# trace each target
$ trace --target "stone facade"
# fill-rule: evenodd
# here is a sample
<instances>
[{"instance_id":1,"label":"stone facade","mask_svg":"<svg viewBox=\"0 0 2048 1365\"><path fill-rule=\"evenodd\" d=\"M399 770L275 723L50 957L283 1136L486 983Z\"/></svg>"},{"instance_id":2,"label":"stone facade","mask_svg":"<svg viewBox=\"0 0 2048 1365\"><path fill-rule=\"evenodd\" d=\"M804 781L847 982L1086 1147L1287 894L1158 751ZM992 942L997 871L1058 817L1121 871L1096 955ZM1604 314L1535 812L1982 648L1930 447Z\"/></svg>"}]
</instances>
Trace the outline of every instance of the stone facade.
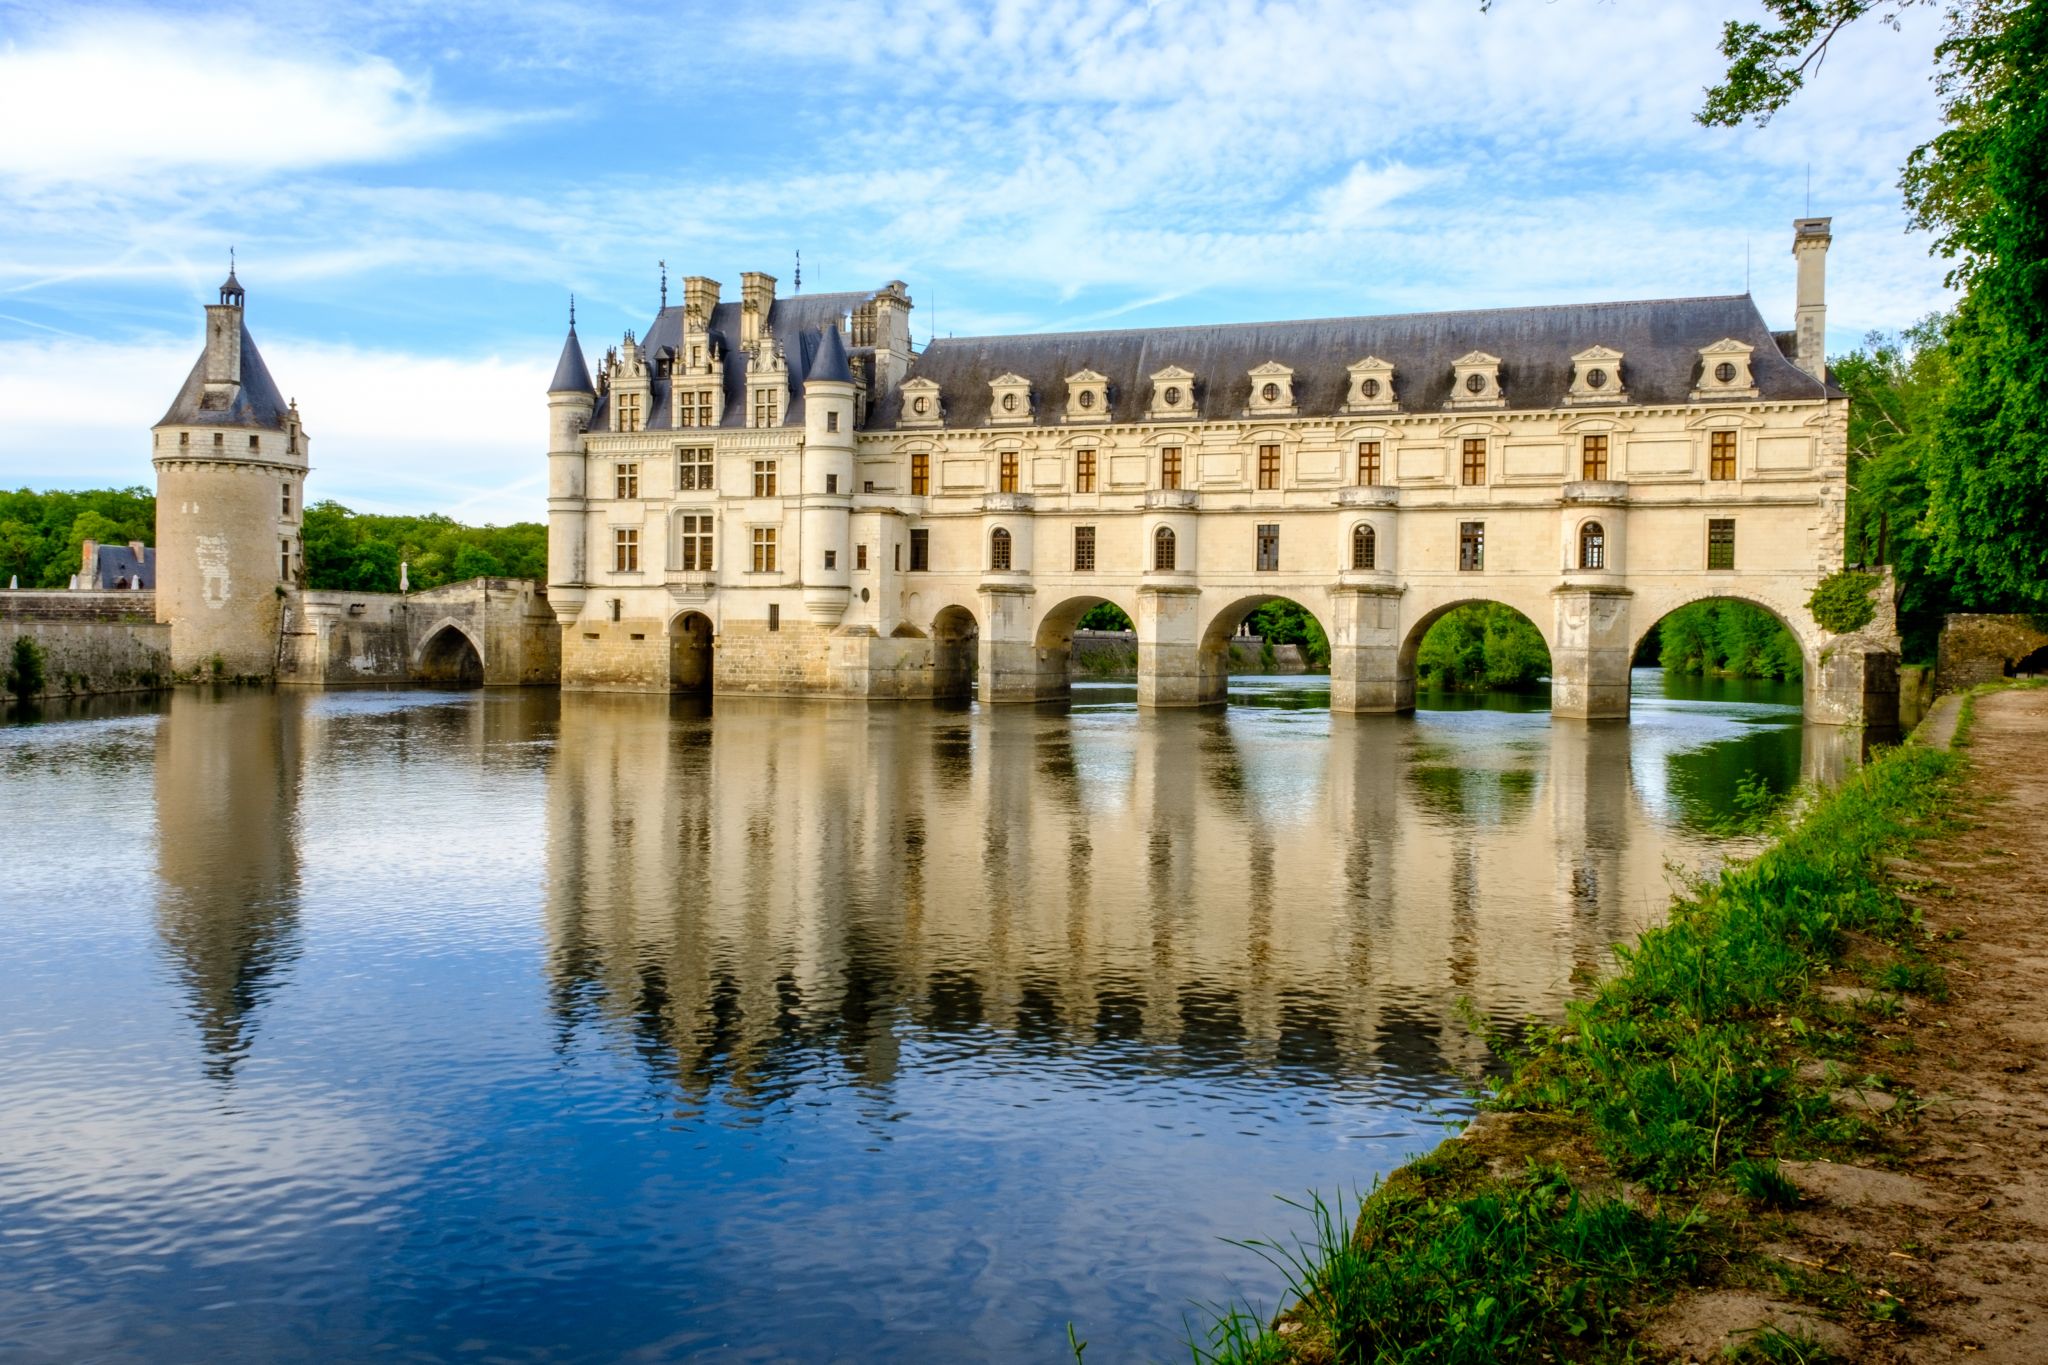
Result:
<instances>
[{"instance_id":1,"label":"stone facade","mask_svg":"<svg viewBox=\"0 0 2048 1365\"><path fill-rule=\"evenodd\" d=\"M153 689L165 685L170 675L170 628L154 621L154 595L145 590L0 591L0 670L19 636L33 639L44 652L45 695L59 696Z\"/></svg>"},{"instance_id":2,"label":"stone facade","mask_svg":"<svg viewBox=\"0 0 2048 1365\"><path fill-rule=\"evenodd\" d=\"M912 353L906 289L777 299L770 276L748 275L739 304L720 304L718 284L694 278L642 337L627 334L591 375L573 325L550 389L550 600L562 622L565 687L915 697L975 690L988 702L1064 696L1074 627L1093 604L1112 602L1136 623L1140 703L1150 706L1208 705L1224 697L1228 639L1251 609L1284 596L1313 612L1331 640L1334 708L1394 712L1414 706L1414 654L1427 627L1454 605L1497 600L1530 617L1552 650L1556 715L1625 716L1632 650L1668 611L1707 597L1736 597L1768 608L1793 630L1807 661L1808 717L1821 722L1883 721L1887 640L1833 641L1804 607L1814 583L1842 565L1847 399L1821 373L1827 219L1797 224L1798 330L1773 334L1747 296L1205 328L941 340Z\"/></svg>"},{"instance_id":3,"label":"stone facade","mask_svg":"<svg viewBox=\"0 0 2048 1365\"><path fill-rule=\"evenodd\" d=\"M2048 648L2048 620L2024 615L1954 614L1947 616L1938 641L1935 690L1942 694L2011 676L2030 657ZM2048 666L2035 662L2034 672L2048 671Z\"/></svg>"},{"instance_id":4,"label":"stone facade","mask_svg":"<svg viewBox=\"0 0 2048 1365\"><path fill-rule=\"evenodd\" d=\"M328 686L406 681L494 686L551 685L559 680L561 634L539 586L521 579L479 578L410 594L365 593L335 590L294 590L285 596L278 674L279 682Z\"/></svg>"}]
</instances>

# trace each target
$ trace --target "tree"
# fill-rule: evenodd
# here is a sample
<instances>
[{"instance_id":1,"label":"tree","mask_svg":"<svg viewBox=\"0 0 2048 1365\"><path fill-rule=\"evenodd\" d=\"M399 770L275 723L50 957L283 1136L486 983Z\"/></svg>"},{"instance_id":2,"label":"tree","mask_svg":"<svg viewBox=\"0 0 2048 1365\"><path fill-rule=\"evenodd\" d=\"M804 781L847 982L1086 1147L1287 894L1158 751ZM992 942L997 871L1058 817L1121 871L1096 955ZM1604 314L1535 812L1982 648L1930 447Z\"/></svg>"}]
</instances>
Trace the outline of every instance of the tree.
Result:
<instances>
[{"instance_id":1,"label":"tree","mask_svg":"<svg viewBox=\"0 0 2048 1365\"><path fill-rule=\"evenodd\" d=\"M1431 625L1418 648L1416 666L1421 685L1427 690L1530 690L1549 674L1552 662L1540 633L1527 617L1499 603L1476 603L1453 608Z\"/></svg>"},{"instance_id":2,"label":"tree","mask_svg":"<svg viewBox=\"0 0 2048 1365\"><path fill-rule=\"evenodd\" d=\"M499 560L489 552L474 545L463 545L456 552L451 573L451 581L463 581L480 577L504 577L505 571Z\"/></svg>"},{"instance_id":3,"label":"tree","mask_svg":"<svg viewBox=\"0 0 2048 1365\"><path fill-rule=\"evenodd\" d=\"M1929 575L1948 578L1956 597L1973 605L2048 608L2048 402L2048 6L2026 0L1952 0L1945 38L1936 46L1936 86L1943 98L1944 130L1909 155L1900 183L1915 225L1935 233L1937 250L1952 262L1947 280L1964 291L1943 343L1953 369L1918 467L1927 496L1917 527L1925 539ZM1819 68L1836 33L1870 14L1895 26L1906 8L1933 0L1764 0L1781 27L1730 21L1720 49L1729 62L1725 82L1710 89L1698 118L1707 124L1765 123Z\"/></svg>"}]
</instances>

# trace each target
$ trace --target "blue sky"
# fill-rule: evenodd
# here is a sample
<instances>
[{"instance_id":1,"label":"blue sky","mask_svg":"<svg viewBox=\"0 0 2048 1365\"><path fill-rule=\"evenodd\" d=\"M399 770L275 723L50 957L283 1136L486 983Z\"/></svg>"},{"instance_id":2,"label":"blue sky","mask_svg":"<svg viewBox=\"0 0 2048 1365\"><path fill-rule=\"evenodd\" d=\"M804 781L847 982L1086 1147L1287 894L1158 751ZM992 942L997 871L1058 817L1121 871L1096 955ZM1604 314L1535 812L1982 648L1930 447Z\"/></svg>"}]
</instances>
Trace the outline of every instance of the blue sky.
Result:
<instances>
[{"instance_id":1,"label":"blue sky","mask_svg":"<svg viewBox=\"0 0 2048 1365\"><path fill-rule=\"evenodd\" d=\"M1836 219L1829 288L1832 351L1943 305L1942 265L1907 228L1895 184L1904 155L1938 126L1929 75L1937 14L1910 10L1904 30L1850 30L1806 97L1764 130L1702 130L1688 117L1717 69L1718 20L1761 10L1747 0L1499 0L1489 14L1474 0L954 4L869 1L616 8L580 0L118 8L0 3L0 417L0 486L58 487L149 482L147 435L197 353L200 316L236 247L253 331L315 440L312 494L367 510L444 511L470 521L536 519L544 513L544 395L573 289L585 344L596 351L654 313L658 262L737 285L741 270L768 270L787 292L799 249L807 291L909 282L916 335L1077 329L1739 292L1746 276L1773 325L1791 325L1790 221L1807 207Z\"/></svg>"}]
</instances>

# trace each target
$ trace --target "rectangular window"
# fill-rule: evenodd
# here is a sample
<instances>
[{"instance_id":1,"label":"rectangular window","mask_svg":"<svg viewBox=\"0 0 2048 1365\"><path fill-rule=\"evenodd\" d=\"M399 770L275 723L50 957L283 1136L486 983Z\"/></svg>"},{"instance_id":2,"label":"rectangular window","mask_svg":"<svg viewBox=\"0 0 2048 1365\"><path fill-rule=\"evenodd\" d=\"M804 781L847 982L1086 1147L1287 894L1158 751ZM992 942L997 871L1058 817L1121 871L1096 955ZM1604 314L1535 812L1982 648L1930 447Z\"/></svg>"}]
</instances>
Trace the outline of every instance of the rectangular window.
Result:
<instances>
[{"instance_id":1,"label":"rectangular window","mask_svg":"<svg viewBox=\"0 0 2048 1365\"><path fill-rule=\"evenodd\" d=\"M928 571L930 566L929 541L929 529L911 529L910 534L911 563L910 568L912 572Z\"/></svg>"},{"instance_id":2,"label":"rectangular window","mask_svg":"<svg viewBox=\"0 0 2048 1365\"><path fill-rule=\"evenodd\" d=\"M257 435L252 434L248 438L248 447L251 452L260 451L260 441Z\"/></svg>"},{"instance_id":3,"label":"rectangular window","mask_svg":"<svg viewBox=\"0 0 2048 1365\"><path fill-rule=\"evenodd\" d=\"M1019 459L1016 451L1006 451L1001 454L999 469L999 491L1009 493L1017 492L1018 484L1018 469Z\"/></svg>"},{"instance_id":4,"label":"rectangular window","mask_svg":"<svg viewBox=\"0 0 2048 1365\"><path fill-rule=\"evenodd\" d=\"M614 530L614 571L622 573L639 572L639 533L637 529L620 528Z\"/></svg>"},{"instance_id":5,"label":"rectangular window","mask_svg":"<svg viewBox=\"0 0 2048 1365\"><path fill-rule=\"evenodd\" d=\"M1257 454L1257 487L1262 490L1278 489L1280 482L1280 449L1278 445L1260 445Z\"/></svg>"},{"instance_id":6,"label":"rectangular window","mask_svg":"<svg viewBox=\"0 0 2048 1365\"><path fill-rule=\"evenodd\" d=\"M757 428L772 427L778 424L778 411L777 396L774 390L769 388L760 388L755 390L753 397L752 425Z\"/></svg>"},{"instance_id":7,"label":"rectangular window","mask_svg":"<svg viewBox=\"0 0 2048 1365\"><path fill-rule=\"evenodd\" d=\"M637 462L622 462L615 467L615 497L622 500L639 498L639 467Z\"/></svg>"},{"instance_id":8,"label":"rectangular window","mask_svg":"<svg viewBox=\"0 0 2048 1365\"><path fill-rule=\"evenodd\" d=\"M1477 486L1486 484L1486 440L1482 438L1466 438L1462 444L1462 484L1469 486Z\"/></svg>"},{"instance_id":9,"label":"rectangular window","mask_svg":"<svg viewBox=\"0 0 2048 1365\"><path fill-rule=\"evenodd\" d=\"M712 517L707 514L691 514L680 517L677 522L676 567L684 572L707 573L712 570Z\"/></svg>"},{"instance_id":10,"label":"rectangular window","mask_svg":"<svg viewBox=\"0 0 2048 1365\"><path fill-rule=\"evenodd\" d=\"M1708 570L1733 570L1735 566L1735 523L1733 519L1709 519L1708 525L1706 566Z\"/></svg>"},{"instance_id":11,"label":"rectangular window","mask_svg":"<svg viewBox=\"0 0 2048 1365\"><path fill-rule=\"evenodd\" d=\"M1075 491L1087 493L1095 491L1097 452L1092 449L1083 449L1076 452L1075 483Z\"/></svg>"},{"instance_id":12,"label":"rectangular window","mask_svg":"<svg viewBox=\"0 0 2048 1365\"><path fill-rule=\"evenodd\" d=\"M180 432L178 438L178 445L181 447L189 447L190 443L190 432Z\"/></svg>"},{"instance_id":13,"label":"rectangular window","mask_svg":"<svg viewBox=\"0 0 2048 1365\"><path fill-rule=\"evenodd\" d=\"M707 447L679 449L677 468L677 487L679 491L709 491L713 489L713 474L712 451Z\"/></svg>"},{"instance_id":14,"label":"rectangular window","mask_svg":"<svg viewBox=\"0 0 2048 1365\"><path fill-rule=\"evenodd\" d=\"M1608 478L1609 456L1609 437L1604 434L1588 434L1582 439L1582 479L1590 481L1604 480Z\"/></svg>"},{"instance_id":15,"label":"rectangular window","mask_svg":"<svg viewBox=\"0 0 2048 1365\"><path fill-rule=\"evenodd\" d=\"M288 482L284 482L281 486L281 514L287 518L292 515L293 495L292 485Z\"/></svg>"},{"instance_id":16,"label":"rectangular window","mask_svg":"<svg viewBox=\"0 0 2048 1365\"><path fill-rule=\"evenodd\" d=\"M824 569L828 571L836 570L836 550L826 550L824 553Z\"/></svg>"},{"instance_id":17,"label":"rectangular window","mask_svg":"<svg viewBox=\"0 0 2048 1365\"><path fill-rule=\"evenodd\" d=\"M902 572L902 553L903 545L899 542L893 546L893 570L897 572Z\"/></svg>"},{"instance_id":18,"label":"rectangular window","mask_svg":"<svg viewBox=\"0 0 2048 1365\"><path fill-rule=\"evenodd\" d=\"M709 389L682 393L677 401L678 425L684 427L709 427L713 426L713 394Z\"/></svg>"},{"instance_id":19,"label":"rectangular window","mask_svg":"<svg viewBox=\"0 0 2048 1365\"><path fill-rule=\"evenodd\" d=\"M773 633L779 631L779 604L770 603L768 607L767 629Z\"/></svg>"},{"instance_id":20,"label":"rectangular window","mask_svg":"<svg viewBox=\"0 0 2048 1365\"><path fill-rule=\"evenodd\" d=\"M753 465L753 496L760 498L773 497L777 495L777 462L773 460L754 460Z\"/></svg>"},{"instance_id":21,"label":"rectangular window","mask_svg":"<svg viewBox=\"0 0 2048 1365\"><path fill-rule=\"evenodd\" d=\"M1717 431L1710 434L1709 479L1719 481L1733 480L1736 476L1736 433L1732 431Z\"/></svg>"},{"instance_id":22,"label":"rectangular window","mask_svg":"<svg viewBox=\"0 0 2048 1365\"><path fill-rule=\"evenodd\" d=\"M771 573L777 570L777 529L769 527L754 527L751 536L752 560L752 573Z\"/></svg>"},{"instance_id":23,"label":"rectangular window","mask_svg":"<svg viewBox=\"0 0 2048 1365\"><path fill-rule=\"evenodd\" d=\"M639 432L642 428L641 394L621 392L614 395L617 402L618 430L622 432Z\"/></svg>"},{"instance_id":24,"label":"rectangular window","mask_svg":"<svg viewBox=\"0 0 2048 1365\"><path fill-rule=\"evenodd\" d=\"M1377 441L1360 441L1358 448L1358 466L1357 483L1362 486L1378 486L1381 481L1381 443Z\"/></svg>"},{"instance_id":25,"label":"rectangular window","mask_svg":"<svg viewBox=\"0 0 2048 1365\"><path fill-rule=\"evenodd\" d=\"M835 434L839 429L839 411L830 409L826 414L826 432Z\"/></svg>"},{"instance_id":26,"label":"rectangular window","mask_svg":"<svg viewBox=\"0 0 2048 1365\"><path fill-rule=\"evenodd\" d=\"M213 434L212 445L218 449L224 447L224 434L217 432Z\"/></svg>"},{"instance_id":27,"label":"rectangular window","mask_svg":"<svg viewBox=\"0 0 2048 1365\"><path fill-rule=\"evenodd\" d=\"M910 491L913 496L924 496L928 494L930 478L930 456L926 453L914 453L911 457Z\"/></svg>"},{"instance_id":28,"label":"rectangular window","mask_svg":"<svg viewBox=\"0 0 2048 1365\"><path fill-rule=\"evenodd\" d=\"M839 490L838 486L839 478L837 474L828 474L826 477L826 487L825 492L829 495L837 494Z\"/></svg>"},{"instance_id":29,"label":"rectangular window","mask_svg":"<svg viewBox=\"0 0 2048 1365\"><path fill-rule=\"evenodd\" d=\"M864 544L856 546L856 559L855 566L856 570L865 571L868 567L868 547Z\"/></svg>"},{"instance_id":30,"label":"rectangular window","mask_svg":"<svg viewBox=\"0 0 2048 1365\"><path fill-rule=\"evenodd\" d=\"M291 581L291 573L292 545L289 539L281 541L281 579L287 582Z\"/></svg>"},{"instance_id":31,"label":"rectangular window","mask_svg":"<svg viewBox=\"0 0 2048 1365\"><path fill-rule=\"evenodd\" d=\"M1096 563L1095 552L1095 527L1091 525L1074 527L1074 572L1094 572Z\"/></svg>"},{"instance_id":32,"label":"rectangular window","mask_svg":"<svg viewBox=\"0 0 2048 1365\"><path fill-rule=\"evenodd\" d=\"M1478 572L1484 569L1484 534L1485 524L1481 522L1462 522L1460 526L1459 549L1459 570L1466 572Z\"/></svg>"},{"instance_id":33,"label":"rectangular window","mask_svg":"<svg viewBox=\"0 0 2048 1365\"><path fill-rule=\"evenodd\" d=\"M1161 453L1161 467L1160 488L1168 490L1179 490L1182 486L1182 451L1180 447L1163 447Z\"/></svg>"},{"instance_id":34,"label":"rectangular window","mask_svg":"<svg viewBox=\"0 0 2048 1365\"><path fill-rule=\"evenodd\" d=\"M1278 546L1279 542L1279 526L1275 524L1258 524L1256 536L1256 569L1262 572L1278 571L1279 566Z\"/></svg>"}]
</instances>

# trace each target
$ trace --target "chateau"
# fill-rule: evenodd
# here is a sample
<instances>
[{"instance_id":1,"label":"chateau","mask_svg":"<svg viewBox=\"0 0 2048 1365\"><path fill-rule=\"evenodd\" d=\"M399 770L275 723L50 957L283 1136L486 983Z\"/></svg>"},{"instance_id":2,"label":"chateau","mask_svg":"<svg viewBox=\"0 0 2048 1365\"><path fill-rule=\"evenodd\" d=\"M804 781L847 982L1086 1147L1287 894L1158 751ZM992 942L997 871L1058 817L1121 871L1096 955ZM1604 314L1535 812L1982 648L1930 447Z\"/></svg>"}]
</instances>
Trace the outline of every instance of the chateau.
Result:
<instances>
[{"instance_id":1,"label":"chateau","mask_svg":"<svg viewBox=\"0 0 2048 1365\"><path fill-rule=\"evenodd\" d=\"M1502 601L1531 617L1552 650L1555 715L1626 716L1631 653L1663 614L1702 597L1738 597L1771 609L1796 633L1806 657L1810 720L1877 721L1892 688L1890 639L1833 640L1812 621L1805 597L1843 561L1847 398L1824 377L1826 218L1795 223L1798 292L1793 330L1774 333L1748 295L1291 322L938 340L914 351L907 288L778 298L772 276L746 273L737 301L700 276L590 368L572 322L549 391L549 603L562 624L561 681L568 688L740 692L1031 701L1065 695L1075 623L1096 603L1113 602L1136 623L1141 705L1184 707L1223 699L1227 639L1261 602L1290 597L1315 614L1332 642L1332 706L1343 712L1412 708L1415 651L1429 623L1464 601Z\"/></svg>"}]
</instances>

